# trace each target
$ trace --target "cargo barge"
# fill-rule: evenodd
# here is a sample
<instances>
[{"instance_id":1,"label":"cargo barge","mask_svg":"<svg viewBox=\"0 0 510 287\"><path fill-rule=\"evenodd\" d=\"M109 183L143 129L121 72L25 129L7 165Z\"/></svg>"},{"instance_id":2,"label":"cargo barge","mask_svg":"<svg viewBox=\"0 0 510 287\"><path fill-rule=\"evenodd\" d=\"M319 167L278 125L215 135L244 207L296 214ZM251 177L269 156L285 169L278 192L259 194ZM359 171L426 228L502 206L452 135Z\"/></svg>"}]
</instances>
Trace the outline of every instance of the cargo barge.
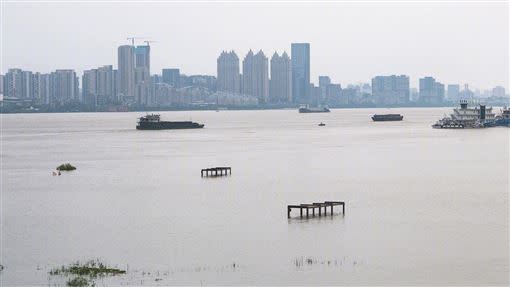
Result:
<instances>
[{"instance_id":1,"label":"cargo barge","mask_svg":"<svg viewBox=\"0 0 510 287\"><path fill-rule=\"evenodd\" d=\"M190 121L160 121L160 114L149 114L139 118L136 128L138 130L153 130L176 129L190 129L203 128L205 124L200 124Z\"/></svg>"}]
</instances>

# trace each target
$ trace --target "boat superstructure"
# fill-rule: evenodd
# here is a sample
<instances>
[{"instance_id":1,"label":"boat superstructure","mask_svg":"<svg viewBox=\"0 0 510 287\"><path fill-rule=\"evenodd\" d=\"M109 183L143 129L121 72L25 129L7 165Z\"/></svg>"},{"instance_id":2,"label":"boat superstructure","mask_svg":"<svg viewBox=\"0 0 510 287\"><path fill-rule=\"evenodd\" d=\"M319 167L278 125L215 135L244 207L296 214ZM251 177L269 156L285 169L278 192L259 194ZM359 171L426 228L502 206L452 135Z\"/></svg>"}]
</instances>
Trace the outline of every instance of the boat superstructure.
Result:
<instances>
[{"instance_id":1,"label":"boat superstructure","mask_svg":"<svg viewBox=\"0 0 510 287\"><path fill-rule=\"evenodd\" d=\"M485 127L487 123L492 123L495 119L495 115L492 110L492 107L488 107L484 104L480 104L473 107L469 107L467 100L460 100L460 108L455 108L450 116L441 119L431 126L434 128L451 128L455 129L462 128L481 128Z\"/></svg>"}]
</instances>

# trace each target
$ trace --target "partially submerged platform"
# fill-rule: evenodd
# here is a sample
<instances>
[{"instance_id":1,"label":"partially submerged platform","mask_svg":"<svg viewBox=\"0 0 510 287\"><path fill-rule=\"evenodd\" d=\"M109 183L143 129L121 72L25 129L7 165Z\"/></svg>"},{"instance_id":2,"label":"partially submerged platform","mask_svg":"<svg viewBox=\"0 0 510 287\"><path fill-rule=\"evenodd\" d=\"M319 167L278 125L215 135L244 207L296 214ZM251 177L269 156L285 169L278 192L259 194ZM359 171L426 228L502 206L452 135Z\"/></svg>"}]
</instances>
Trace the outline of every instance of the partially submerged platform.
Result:
<instances>
[{"instance_id":1,"label":"partially submerged platform","mask_svg":"<svg viewBox=\"0 0 510 287\"><path fill-rule=\"evenodd\" d=\"M330 210L330 215L333 215L333 207L336 206L342 206L342 214L345 214L345 203L340 201L326 201L322 203L315 202L311 204L289 205L287 207L288 218L290 218L292 209L299 209L300 211L300 216L302 219L303 215L303 210L307 211L306 212L306 216L308 219L309 215L309 211L311 210L312 212L312 216L315 216L315 209L318 209L318 215L320 216L324 215L325 217L327 214L327 209L329 206Z\"/></svg>"},{"instance_id":2,"label":"partially submerged platform","mask_svg":"<svg viewBox=\"0 0 510 287\"><path fill-rule=\"evenodd\" d=\"M231 167L215 167L211 168L201 169L201 176L204 177L213 177L222 176L231 175Z\"/></svg>"}]
</instances>

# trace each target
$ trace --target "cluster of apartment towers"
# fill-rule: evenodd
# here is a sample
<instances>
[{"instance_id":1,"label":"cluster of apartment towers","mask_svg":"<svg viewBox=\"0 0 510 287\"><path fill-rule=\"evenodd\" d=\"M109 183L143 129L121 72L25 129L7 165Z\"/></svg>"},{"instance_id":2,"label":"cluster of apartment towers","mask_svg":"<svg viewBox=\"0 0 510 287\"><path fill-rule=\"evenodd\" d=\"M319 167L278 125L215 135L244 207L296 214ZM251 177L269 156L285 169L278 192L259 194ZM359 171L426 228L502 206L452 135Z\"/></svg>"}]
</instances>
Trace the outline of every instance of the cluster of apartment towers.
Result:
<instances>
[{"instance_id":1,"label":"cluster of apartment towers","mask_svg":"<svg viewBox=\"0 0 510 287\"><path fill-rule=\"evenodd\" d=\"M252 96L258 99L259 104L272 103L311 103L310 94L310 43L291 43L291 57L285 52L280 56L276 51L271 58L269 71L268 59L262 51L255 53L251 50L247 53L242 62L242 74L240 70L239 56L233 51L223 51L217 59L217 90L221 92L235 94L242 94Z\"/></svg>"},{"instance_id":2,"label":"cluster of apartment towers","mask_svg":"<svg viewBox=\"0 0 510 287\"><path fill-rule=\"evenodd\" d=\"M319 87L310 82L310 43L291 43L291 58L285 51L280 55L275 52L271 58L269 67L268 59L261 50L255 54L251 49L243 59L241 71L239 58L234 51L223 51L217 59L217 77L204 75L185 76L179 73L179 69L163 69L162 75L151 75L150 66L150 44L136 46L132 44L118 46L118 69L113 69L112 64L84 71L82 79L82 88L80 93L78 78L74 70L68 69L57 70L49 74L35 73L18 69L11 69L4 75L0 75L0 93L7 99L27 100L33 103L55 105L73 102L78 102L97 106L113 104L133 104L139 106L153 106L161 103L157 93L169 87L178 88L183 86L183 77L192 80L191 86L197 84L206 87L206 91L215 92L214 97L221 93L228 97L253 99L255 104L307 104L316 105L325 104L334 105L371 104L394 105L406 104L411 101L426 104L441 104L445 99L445 86L432 77L421 78L419 82L419 92L410 88L408 75L375 76L370 83L354 87L341 88L340 84L333 84L328 76L319 76ZM460 98L470 99L475 96L467 87L461 92L458 85L448 85L448 99L455 101ZM495 87L492 94L502 98L506 94L504 87Z\"/></svg>"}]
</instances>

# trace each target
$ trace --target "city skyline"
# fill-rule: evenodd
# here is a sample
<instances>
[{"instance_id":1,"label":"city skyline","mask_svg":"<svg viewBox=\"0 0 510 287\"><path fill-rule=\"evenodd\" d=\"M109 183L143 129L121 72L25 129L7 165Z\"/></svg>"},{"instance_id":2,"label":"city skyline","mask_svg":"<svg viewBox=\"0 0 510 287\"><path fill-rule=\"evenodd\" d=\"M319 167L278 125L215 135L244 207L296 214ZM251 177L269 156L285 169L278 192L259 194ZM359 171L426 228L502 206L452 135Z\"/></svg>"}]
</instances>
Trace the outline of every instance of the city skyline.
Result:
<instances>
[{"instance_id":1,"label":"city skyline","mask_svg":"<svg viewBox=\"0 0 510 287\"><path fill-rule=\"evenodd\" d=\"M399 4L396 12L389 9L376 9L380 15L375 15L370 7L365 8L354 5L320 5L316 7L281 5L269 10L265 5L233 5L232 13L218 23L203 24L225 6L206 5L200 9L194 9L193 15L202 17L198 24L178 31L166 32L154 25L154 20L163 20L156 8L172 8L168 12L176 15L197 6L190 5L152 4L142 9L142 16L153 15L141 22L121 20L108 23L110 30L102 32L98 25L105 22L108 16L101 14L95 16L96 21L90 22L90 29L95 31L94 37L86 37L93 31L79 30L85 40L80 41L72 37L67 41L53 42L52 38L65 38L83 18L97 8L98 4L63 4L57 7L53 4L6 3L3 10L2 75L11 67L45 73L58 69L74 69L80 76L84 71L111 64L118 69L115 47L129 43L126 37L140 35L147 37L136 41L138 45L148 38L156 40L151 51L151 70L160 72L163 68L179 68L182 74L192 75L197 74L216 75L216 59L223 49L234 50L241 59L249 49L264 51L265 55L285 52L290 53L290 43L306 42L311 44L310 81L318 86L319 75L328 75L332 82L344 84L357 83L367 83L377 75L397 75L404 74L410 76L410 86L418 88L420 78L431 76L446 84L469 84L471 88L486 90L498 86L508 87L508 26L504 25L508 18L508 9L501 9L502 4L477 5L473 4L460 4L428 6L416 4L410 5ZM236 27L227 28L228 33L211 33L211 29L225 28L229 20L255 17L262 11L268 12L267 20L258 24L263 25L258 32L248 22L244 36ZM140 9L139 5L104 5L106 12L132 14ZM54 35L50 36L36 27L29 27L20 20L27 18L43 19ZM305 27L295 20L306 12L321 12L321 18ZM296 14L285 23L274 26L276 16L282 9ZM362 25L355 29L347 29L346 21L355 15L371 24L363 25L359 19L353 22ZM345 25L327 24L335 13L343 16L339 21ZM69 16L60 12L78 10L84 14ZM432 44L417 40L434 36ZM164 20L167 25L183 19L176 17L172 20ZM392 16L392 21L380 22L381 18ZM414 16L426 17L419 21L412 20ZM25 37L16 35L16 31L22 31ZM450 25L439 29L439 23ZM61 18L51 17L58 12ZM274 29L266 29L272 22ZM42 36L50 38L46 42L42 40ZM296 33L295 29L302 30L302 34ZM402 23L406 23L407 28L400 27ZM333 13L326 8L335 8ZM434 19L435 24L426 19ZM66 26L60 25L67 20Z\"/></svg>"}]
</instances>

